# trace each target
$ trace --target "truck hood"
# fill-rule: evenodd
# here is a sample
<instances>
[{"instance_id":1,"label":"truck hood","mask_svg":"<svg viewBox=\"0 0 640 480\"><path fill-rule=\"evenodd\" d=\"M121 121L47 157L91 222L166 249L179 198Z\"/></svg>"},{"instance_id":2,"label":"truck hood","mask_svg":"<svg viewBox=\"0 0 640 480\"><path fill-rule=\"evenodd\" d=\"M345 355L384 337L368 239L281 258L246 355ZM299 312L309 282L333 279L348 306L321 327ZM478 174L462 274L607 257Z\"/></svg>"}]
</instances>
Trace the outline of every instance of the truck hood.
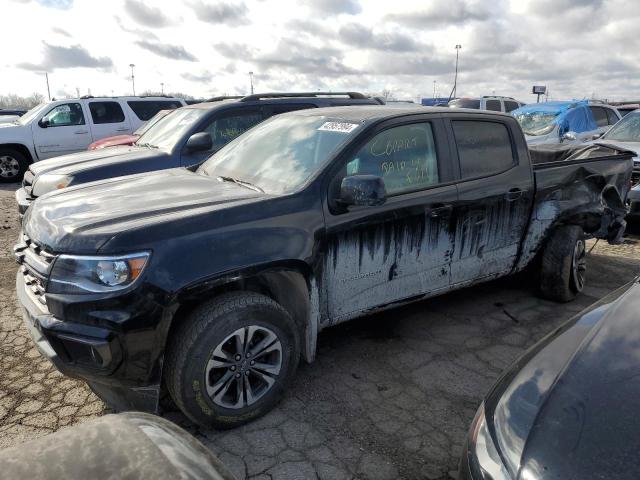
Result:
<instances>
[{"instance_id":1,"label":"truck hood","mask_svg":"<svg viewBox=\"0 0 640 480\"><path fill-rule=\"evenodd\" d=\"M534 356L513 376L507 375L509 384L495 406L493 421L502 452L520 466L518 478L547 479L585 478L607 478L612 471L630 466L626 459L634 458L640 445L640 408L636 400L640 395L640 332L637 313L640 308L640 286L637 280L607 297L542 342Z\"/></svg>"},{"instance_id":2,"label":"truck hood","mask_svg":"<svg viewBox=\"0 0 640 480\"><path fill-rule=\"evenodd\" d=\"M233 183L219 181L215 178L194 173L185 169L170 169L161 171L89 183L52 192L37 199L27 211L23 223L24 232L37 243L54 252L81 253L95 253L110 239L120 232L129 231L151 225L203 214L241 204L261 200L266 195Z\"/></svg>"},{"instance_id":3,"label":"truck hood","mask_svg":"<svg viewBox=\"0 0 640 480\"><path fill-rule=\"evenodd\" d=\"M36 176L48 173L66 175L73 175L85 170L100 166L111 165L130 162L136 160L147 160L155 157L160 158L168 155L168 153L162 150L142 147L130 146L112 147L111 148L86 151L60 156L37 162L31 165L30 169Z\"/></svg>"}]
</instances>

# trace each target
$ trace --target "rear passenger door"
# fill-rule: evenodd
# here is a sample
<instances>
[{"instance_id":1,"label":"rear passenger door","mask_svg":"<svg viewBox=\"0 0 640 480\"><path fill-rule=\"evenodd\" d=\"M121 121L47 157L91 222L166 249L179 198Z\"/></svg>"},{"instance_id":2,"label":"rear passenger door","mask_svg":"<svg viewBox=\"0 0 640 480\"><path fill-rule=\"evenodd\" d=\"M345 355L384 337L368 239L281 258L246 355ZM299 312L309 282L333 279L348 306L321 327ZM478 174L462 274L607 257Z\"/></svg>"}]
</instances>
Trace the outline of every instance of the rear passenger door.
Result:
<instances>
[{"instance_id":1,"label":"rear passenger door","mask_svg":"<svg viewBox=\"0 0 640 480\"><path fill-rule=\"evenodd\" d=\"M263 113L261 107L255 106L218 112L201 124L195 133L200 132L208 132L211 136L213 144L211 150L193 152L183 149L181 157L181 166L188 167L198 165L229 142L264 119Z\"/></svg>"},{"instance_id":2,"label":"rear passenger door","mask_svg":"<svg viewBox=\"0 0 640 480\"><path fill-rule=\"evenodd\" d=\"M457 153L459 166L458 199L454 210L455 238L451 268L451 284L464 283L509 272L514 265L529 217L533 193L533 182L531 169L528 161L519 159L518 152L527 152L523 141L518 145L516 133L506 123L493 120L488 116L484 118L473 119L452 117L450 123L454 149Z\"/></svg>"},{"instance_id":3,"label":"rear passenger door","mask_svg":"<svg viewBox=\"0 0 640 480\"><path fill-rule=\"evenodd\" d=\"M453 205L457 197L456 188L450 167L447 137L442 121L429 114L429 119L387 123L365 138L339 161L328 188L325 218L327 233L327 250L324 256L323 287L326 292L329 317L334 321L346 320L366 310L423 294L448 289L450 256L454 238L449 228ZM342 178L352 175L375 175L384 179L387 195L385 203L377 206L353 206L343 209L334 200L338 197Z\"/></svg>"},{"instance_id":4,"label":"rear passenger door","mask_svg":"<svg viewBox=\"0 0 640 480\"><path fill-rule=\"evenodd\" d=\"M87 101L89 111L91 120L91 128L92 136L94 141L113 136L130 134L132 132L129 120L127 119L120 103L116 101Z\"/></svg>"}]
</instances>

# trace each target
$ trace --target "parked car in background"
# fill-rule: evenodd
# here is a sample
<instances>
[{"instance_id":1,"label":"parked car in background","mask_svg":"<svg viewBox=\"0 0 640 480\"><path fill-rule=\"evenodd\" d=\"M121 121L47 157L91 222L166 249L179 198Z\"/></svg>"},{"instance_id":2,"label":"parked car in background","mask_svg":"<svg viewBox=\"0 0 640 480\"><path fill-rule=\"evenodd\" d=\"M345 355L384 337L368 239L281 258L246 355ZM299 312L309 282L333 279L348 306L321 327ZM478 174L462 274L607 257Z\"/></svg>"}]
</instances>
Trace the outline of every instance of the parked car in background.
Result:
<instances>
[{"instance_id":1,"label":"parked car in background","mask_svg":"<svg viewBox=\"0 0 640 480\"><path fill-rule=\"evenodd\" d=\"M120 135L104 138L94 142L89 145L88 150L94 150L109 147L123 145L133 145L141 135L145 133L152 126L167 115L174 110L161 110L149 120L141 125L136 131L129 135Z\"/></svg>"},{"instance_id":2,"label":"parked car in background","mask_svg":"<svg viewBox=\"0 0 640 480\"><path fill-rule=\"evenodd\" d=\"M473 420L460 463L460 480L536 480L595 479L635 480L639 478L640 460L637 453L640 449L640 377L638 373L638 359L640 355L640 286L637 279L598 302L549 335L528 351L507 370L489 392Z\"/></svg>"},{"instance_id":3,"label":"parked car in background","mask_svg":"<svg viewBox=\"0 0 640 480\"><path fill-rule=\"evenodd\" d=\"M0 117L7 116L17 116L19 117L23 115L27 112L27 110L19 109L0 109Z\"/></svg>"},{"instance_id":4,"label":"parked car in background","mask_svg":"<svg viewBox=\"0 0 640 480\"><path fill-rule=\"evenodd\" d=\"M482 96L484 97L462 98L458 98L450 101L447 105L451 108L465 108L485 110L508 113L526 104L516 100L511 97L495 96Z\"/></svg>"},{"instance_id":5,"label":"parked car in background","mask_svg":"<svg viewBox=\"0 0 640 480\"><path fill-rule=\"evenodd\" d=\"M0 450L1 477L6 479L75 480L148 479L161 480L234 480L235 478L221 462L202 444L186 431L169 421L156 416L137 412L106 415L81 424L75 425L13 447Z\"/></svg>"},{"instance_id":6,"label":"parked car in background","mask_svg":"<svg viewBox=\"0 0 640 480\"><path fill-rule=\"evenodd\" d=\"M640 109L627 115L607 131L603 134L598 133L593 135L592 138L597 144L609 144L635 152L636 156L634 159L634 167L632 179L635 185L640 182Z\"/></svg>"},{"instance_id":7,"label":"parked car in background","mask_svg":"<svg viewBox=\"0 0 640 480\"><path fill-rule=\"evenodd\" d=\"M182 99L165 97L83 97L78 99L68 99L49 102L37 106L13 122L0 124L0 182L14 182L20 180L31 163L41 160L87 149L90 143L96 140L115 135L132 133L144 122L148 121L160 110L177 108L186 104Z\"/></svg>"},{"instance_id":8,"label":"parked car in background","mask_svg":"<svg viewBox=\"0 0 640 480\"><path fill-rule=\"evenodd\" d=\"M246 130L272 116L285 112L311 108L352 105L378 105L383 102L355 92L312 92L308 93L275 93L257 94L244 97L216 97L207 102L186 106L153 124L131 147L116 147L64 156L31 165L24 178L23 187L15 193L21 215L34 199L50 191L84 183L108 178L177 167L195 168L213 153Z\"/></svg>"},{"instance_id":9,"label":"parked car in background","mask_svg":"<svg viewBox=\"0 0 640 480\"><path fill-rule=\"evenodd\" d=\"M15 283L27 327L39 348L63 373L84 379L98 395L113 407L156 411L164 388L187 417L201 425L227 428L245 423L268 412L278 401L294 376L300 357L313 361L319 331L349 319L518 272L539 256L540 292L545 298L568 302L584 289L586 269L585 235L620 243L632 167L631 154L595 146L578 149L581 157L533 164L520 127L513 116L491 112L419 107L354 106L303 110L278 115L235 138L196 170L173 169L95 182L55 191L35 200L23 217L23 234L13 251L20 266ZM213 129L213 133L236 128L226 123ZM184 107L165 119L178 118Z\"/></svg>"},{"instance_id":10,"label":"parked car in background","mask_svg":"<svg viewBox=\"0 0 640 480\"><path fill-rule=\"evenodd\" d=\"M604 104L585 101L552 101L526 105L512 112L520 124L526 136L527 143L531 145L540 144L551 144L567 142L583 142L591 139L594 134L603 133L620 120L621 116L614 107Z\"/></svg>"},{"instance_id":11,"label":"parked car in background","mask_svg":"<svg viewBox=\"0 0 640 480\"><path fill-rule=\"evenodd\" d=\"M615 107L621 115L623 117L635 110L640 109L640 104L634 103L632 104L628 104L616 105Z\"/></svg>"}]
</instances>

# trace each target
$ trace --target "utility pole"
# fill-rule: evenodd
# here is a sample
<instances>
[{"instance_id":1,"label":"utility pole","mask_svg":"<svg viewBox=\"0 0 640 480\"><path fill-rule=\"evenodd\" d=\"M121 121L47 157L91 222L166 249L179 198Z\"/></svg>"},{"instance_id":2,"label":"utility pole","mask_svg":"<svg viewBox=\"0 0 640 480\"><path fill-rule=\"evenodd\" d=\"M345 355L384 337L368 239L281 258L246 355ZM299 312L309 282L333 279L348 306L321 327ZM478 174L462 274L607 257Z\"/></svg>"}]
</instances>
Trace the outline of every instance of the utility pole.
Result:
<instances>
[{"instance_id":1,"label":"utility pole","mask_svg":"<svg viewBox=\"0 0 640 480\"><path fill-rule=\"evenodd\" d=\"M47 86L48 98L50 102L51 100L50 89L48 77L48 72L44 72Z\"/></svg>"},{"instance_id":2,"label":"utility pole","mask_svg":"<svg viewBox=\"0 0 640 480\"><path fill-rule=\"evenodd\" d=\"M80 98L80 91L79 87L76 87L77 98Z\"/></svg>"},{"instance_id":3,"label":"utility pole","mask_svg":"<svg viewBox=\"0 0 640 480\"><path fill-rule=\"evenodd\" d=\"M159 83L161 84L161 94L164 95L164 84L163 82Z\"/></svg>"},{"instance_id":4,"label":"utility pole","mask_svg":"<svg viewBox=\"0 0 640 480\"><path fill-rule=\"evenodd\" d=\"M133 96L135 96L135 89L134 70L135 64L132 63L129 65L131 69L131 76L132 86Z\"/></svg>"},{"instance_id":5,"label":"utility pole","mask_svg":"<svg viewBox=\"0 0 640 480\"><path fill-rule=\"evenodd\" d=\"M433 97L435 100L436 96L436 82L437 84L436 80L433 80Z\"/></svg>"},{"instance_id":6,"label":"utility pole","mask_svg":"<svg viewBox=\"0 0 640 480\"><path fill-rule=\"evenodd\" d=\"M253 77L253 72L251 71L249 72L250 80L250 90L252 96L254 94Z\"/></svg>"}]
</instances>

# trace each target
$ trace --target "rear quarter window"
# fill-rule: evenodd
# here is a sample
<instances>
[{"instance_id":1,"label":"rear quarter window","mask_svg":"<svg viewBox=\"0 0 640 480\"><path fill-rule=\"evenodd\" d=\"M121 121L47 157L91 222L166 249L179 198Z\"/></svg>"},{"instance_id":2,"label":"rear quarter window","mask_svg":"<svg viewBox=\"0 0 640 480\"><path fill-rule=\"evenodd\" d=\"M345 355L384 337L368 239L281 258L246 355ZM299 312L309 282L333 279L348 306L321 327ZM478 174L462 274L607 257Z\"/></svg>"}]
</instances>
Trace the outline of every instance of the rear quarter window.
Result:
<instances>
[{"instance_id":1,"label":"rear quarter window","mask_svg":"<svg viewBox=\"0 0 640 480\"><path fill-rule=\"evenodd\" d=\"M128 101L127 104L138 118L142 121L146 121L150 119L161 110L166 110L179 108L182 106L180 102L168 100L166 101L158 100L160 101L151 101L138 100L136 101Z\"/></svg>"},{"instance_id":2,"label":"rear quarter window","mask_svg":"<svg viewBox=\"0 0 640 480\"><path fill-rule=\"evenodd\" d=\"M455 120L452 124L459 159L462 179L466 179L491 175L505 171L512 167L515 163L511 140L507 126L502 123L489 121Z\"/></svg>"}]
</instances>

